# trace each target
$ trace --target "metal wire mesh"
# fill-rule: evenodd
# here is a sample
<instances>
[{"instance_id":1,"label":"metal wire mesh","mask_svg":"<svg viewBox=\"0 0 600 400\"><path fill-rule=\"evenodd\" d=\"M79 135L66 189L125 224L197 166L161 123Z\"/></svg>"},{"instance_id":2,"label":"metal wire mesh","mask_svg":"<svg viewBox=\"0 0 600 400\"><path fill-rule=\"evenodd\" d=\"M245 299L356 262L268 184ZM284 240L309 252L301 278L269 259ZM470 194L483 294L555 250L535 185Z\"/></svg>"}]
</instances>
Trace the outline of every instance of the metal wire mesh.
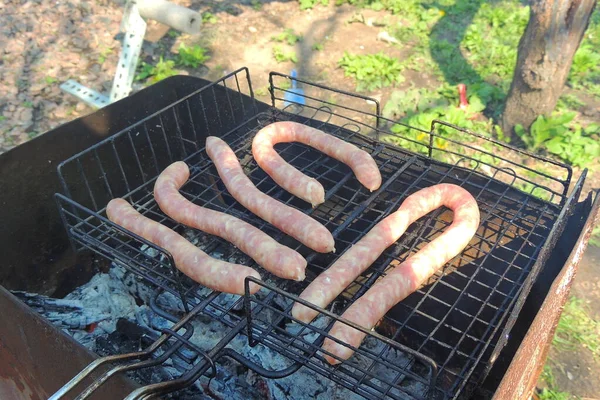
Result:
<instances>
[{"instance_id":1,"label":"metal wire mesh","mask_svg":"<svg viewBox=\"0 0 600 400\"><path fill-rule=\"evenodd\" d=\"M127 266L156 286L180 296L186 311L202 303L199 313L221 322L226 329L239 333L244 325L251 344L260 343L368 398L455 398L482 378L502 347L501 339L508 331L506 320L518 299L525 296L549 247L551 233L556 234L568 206L567 192L572 174L568 166L542 159L556 170L553 174L542 172L534 181L532 169L515 161L513 148L436 121L429 131L414 128L425 151L411 152L381 141L394 135L387 129L393 122L380 117L378 103L358 96L303 82L307 102L260 114L241 94L252 94L248 70L242 69L199 91L62 163L58 168L65 194L56 196L65 225L76 249L88 248ZM393 308L380 323L358 351L357 356L336 368L324 363L319 348L336 317L380 277L435 238L451 223L451 211L442 208L420 219L366 271L339 296L328 311L321 310L323 325L298 325L290 330L290 309L296 295L380 220L396 210L405 198L420 189L442 182L459 184L476 198L481 212L481 226L465 250L431 278L428 283ZM185 160L191 168L190 180L180 190L191 202L239 217L300 252L309 262L306 281L299 283L275 278L225 240L187 228L165 216L154 201L152 190L156 176L173 161ZM296 143L280 144L275 147L285 160L323 184L327 200L316 209L280 188L257 166L250 152L251 139L260 128L277 120L293 120L312 126L351 142L373 155L385 181L378 191L371 193L360 185L348 167L308 147ZM163 249L111 223L104 217L106 203L114 197L123 197L132 203L139 212L185 235L204 251L222 259L251 266L261 272L263 290L256 295L241 297L214 293L177 272L172 257ZM233 148L247 175L259 189L282 202L309 214L332 232L336 240L336 254L317 254L245 210L228 194L204 149L205 137L218 135ZM271 74L272 105L280 107L285 90L276 82L289 76ZM340 107L326 100L330 92L348 99ZM453 131L452 135L436 133L441 127ZM529 193L518 189L528 187Z\"/></svg>"}]
</instances>

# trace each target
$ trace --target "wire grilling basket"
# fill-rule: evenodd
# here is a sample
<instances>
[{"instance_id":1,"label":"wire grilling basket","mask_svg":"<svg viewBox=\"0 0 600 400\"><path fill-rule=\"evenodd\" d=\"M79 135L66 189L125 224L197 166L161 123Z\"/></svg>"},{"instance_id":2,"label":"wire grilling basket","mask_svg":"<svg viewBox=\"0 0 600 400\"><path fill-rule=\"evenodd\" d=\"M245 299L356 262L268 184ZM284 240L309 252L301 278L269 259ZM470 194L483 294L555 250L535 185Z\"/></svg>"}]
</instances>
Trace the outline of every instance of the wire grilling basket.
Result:
<instances>
[{"instance_id":1,"label":"wire grilling basket","mask_svg":"<svg viewBox=\"0 0 600 400\"><path fill-rule=\"evenodd\" d=\"M147 385L128 397L140 399L181 389L212 370L222 357L230 358L267 378L282 378L305 367L368 399L450 399L466 397L486 375L504 345L525 298L555 242L583 184L583 175L567 197L572 173L568 166L534 155L440 121L434 121L430 130L408 127L382 117L378 101L275 73L270 74L271 108L259 113L248 70L243 68L199 90L61 163L57 170L65 192L55 196L72 245L78 250L89 249L130 269L160 291L180 298L182 318L143 354L113 356L90 366L55 394L56 399L87 379L90 373L106 365L116 365L80 391L83 399L116 371L147 367L147 363L161 363L183 348L188 352L189 372L174 380ZM458 184L474 195L481 211L481 225L466 249L434 275L429 282L389 311L349 360L335 367L324 361L321 345L338 317L380 277L435 238L452 222L452 213L443 207L416 221L396 244L390 247L325 310L310 325L292 320L291 307L304 288L383 218L396 210L407 196L423 188L443 182ZM152 193L155 179L166 166L182 159L190 166L191 176L180 192L193 203L239 217L301 253L309 261L305 282L286 281L269 274L228 242L178 224L160 212ZM348 167L298 142L275 146L284 159L325 186L327 201L315 208L278 187L256 164L251 153L251 140L261 127L282 119L301 122L350 142L373 155L384 179L381 188L372 193L360 185ZM263 281L251 280L263 288L255 295L234 296L210 291L178 272L170 253L107 220L105 206L113 197L125 198L141 213L181 233L207 253L224 260L248 265L260 271ZM227 192L204 148L206 136L219 136L232 147L249 178L261 191L315 218L330 230L336 240L336 254L317 254L241 207ZM268 369L227 346L234 338L245 337L247 346L263 346L282 356L284 367ZM191 342L186 324L196 318L219 322L219 339L206 348ZM290 103L284 96L291 78L303 85L305 104ZM523 155L547 166L540 172L519 161Z\"/></svg>"}]
</instances>

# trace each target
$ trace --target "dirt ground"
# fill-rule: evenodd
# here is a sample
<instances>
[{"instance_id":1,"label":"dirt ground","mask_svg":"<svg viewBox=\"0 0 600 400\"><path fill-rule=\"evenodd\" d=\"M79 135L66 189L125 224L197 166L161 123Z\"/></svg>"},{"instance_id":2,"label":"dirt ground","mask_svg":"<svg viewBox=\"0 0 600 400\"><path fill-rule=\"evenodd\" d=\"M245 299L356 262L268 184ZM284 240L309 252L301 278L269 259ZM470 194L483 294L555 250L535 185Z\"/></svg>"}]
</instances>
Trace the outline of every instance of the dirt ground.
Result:
<instances>
[{"instance_id":1,"label":"dirt ground","mask_svg":"<svg viewBox=\"0 0 600 400\"><path fill-rule=\"evenodd\" d=\"M557 351L554 347L549 354L548 363L552 368L557 387L562 391L588 399L600 399L600 360L594 358L590 351L581 347L574 351ZM584 300L590 311L590 316L596 320L600 320L600 247L589 245L582 259L570 293Z\"/></svg>"},{"instance_id":2,"label":"dirt ground","mask_svg":"<svg viewBox=\"0 0 600 400\"><path fill-rule=\"evenodd\" d=\"M0 154L59 125L95 111L74 97L61 91L59 85L70 78L88 87L106 93L110 90L120 50L118 38L124 1L94 0L3 0L0 5ZM170 35L166 27L150 21L143 51L143 60L155 64L162 55L173 55L180 43L199 44L209 49L211 58L205 67L181 72L213 80L244 65L249 68L257 98L268 103L268 72L273 71L289 73L294 67L302 79L355 93L355 84L336 64L346 50L360 54L383 52L392 57L406 57L405 51L377 37L385 29L377 25L379 20L393 23L402 20L382 12L361 10L359 15L354 7L346 6L319 7L309 11L301 11L296 1L285 2L246 0L197 1L179 2L201 12L210 12L216 16L217 23L206 23L199 35ZM553 351L550 359L564 371L556 376L560 388L576 395L593 398L600 390L600 364L584 351L575 353L557 353ZM591 301L596 318L600 318L600 248L588 247L573 289L575 294ZM304 39L294 45L299 62L276 63L272 55L272 36L282 33L287 28L291 28ZM425 72L406 71L406 81L396 87L364 94L385 103L392 91L409 87L412 83L432 87L437 84L436 79ZM586 181L583 196L592 188L600 188L600 178L592 172ZM600 117L599 105L591 101L587 114ZM323 45L320 51L312 49L315 44ZM576 179L582 172L576 169L574 175ZM140 89L140 83L136 83L133 89Z\"/></svg>"}]
</instances>

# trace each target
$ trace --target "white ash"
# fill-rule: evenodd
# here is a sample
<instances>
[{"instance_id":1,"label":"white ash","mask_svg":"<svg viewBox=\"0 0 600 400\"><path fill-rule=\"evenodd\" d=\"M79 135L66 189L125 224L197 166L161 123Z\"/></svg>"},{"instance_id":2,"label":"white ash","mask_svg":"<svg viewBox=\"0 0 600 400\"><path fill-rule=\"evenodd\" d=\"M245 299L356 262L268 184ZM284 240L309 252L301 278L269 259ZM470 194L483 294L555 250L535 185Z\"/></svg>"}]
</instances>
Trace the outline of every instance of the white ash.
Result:
<instances>
[{"instance_id":1,"label":"white ash","mask_svg":"<svg viewBox=\"0 0 600 400\"><path fill-rule=\"evenodd\" d=\"M161 329L170 329L174 323L159 316L148 307L154 291L146 282L121 266L114 263L108 273L100 273L63 299L48 299L59 310L41 307L45 316L55 323L81 343L93 351L98 338L104 338L116 331L116 321L122 318L155 332L158 338ZM216 364L217 375L209 380L205 375L194 383L194 387L212 398L223 398L235 400L274 399L334 399L355 400L363 397L305 367L286 377L279 379L266 379L236 362L225 357L218 360ZM189 340L204 351L211 351L236 323L245 318L243 296L222 293L199 314L190 321L194 331ZM320 335L315 329L327 330L331 318L320 315L309 328L297 323L282 323L282 316L291 310L292 300L277 294L269 303L274 309L264 308L259 312L253 314L253 320L258 326L279 325L283 340L293 338L295 351L309 350ZM273 371L283 370L292 364L289 359L260 343L253 347L249 346L246 335L238 335L226 346L265 369ZM356 354L348 368L369 369L374 377L369 378L372 383L387 389L376 377L389 382L395 378L396 372L376 362L377 356L368 357ZM154 381L175 379L193 368L177 353L147 378ZM181 317L183 313L180 297L164 291L155 299L159 307ZM389 350L380 357L397 366L408 365L409 361L401 351ZM190 241L206 251L209 241L207 237L187 229L184 234ZM363 347L378 354L384 344L372 338L366 338ZM237 253L227 258L223 252L215 250L209 252L211 256L233 262L239 262L244 256ZM140 249L151 258L165 257L153 248L145 246ZM260 302L273 293L263 287L254 297ZM199 288L195 294L198 299L206 298L213 292L206 288ZM191 358L197 354L183 346L178 353ZM98 326L90 333L85 329L95 322ZM265 275L266 282L272 285L278 284ZM201 356L193 362L201 362ZM228 326L217 319L227 322Z\"/></svg>"},{"instance_id":2,"label":"white ash","mask_svg":"<svg viewBox=\"0 0 600 400\"><path fill-rule=\"evenodd\" d=\"M150 313L146 305L138 306L129 286L125 283L128 279L123 279L126 275L123 267L113 266L108 273L98 273L87 283L77 288L62 299L55 299L39 295L20 292L15 293L34 309L89 349L93 350L95 338L112 333L116 328L116 323L119 318L123 318L133 321L148 321ZM141 291L140 295L147 298L145 291ZM138 286L132 288L138 294Z\"/></svg>"},{"instance_id":3,"label":"white ash","mask_svg":"<svg viewBox=\"0 0 600 400\"><path fill-rule=\"evenodd\" d=\"M150 257L155 258L158 256L159 252L159 251L145 244L140 247L140 251L141 251Z\"/></svg>"}]
</instances>

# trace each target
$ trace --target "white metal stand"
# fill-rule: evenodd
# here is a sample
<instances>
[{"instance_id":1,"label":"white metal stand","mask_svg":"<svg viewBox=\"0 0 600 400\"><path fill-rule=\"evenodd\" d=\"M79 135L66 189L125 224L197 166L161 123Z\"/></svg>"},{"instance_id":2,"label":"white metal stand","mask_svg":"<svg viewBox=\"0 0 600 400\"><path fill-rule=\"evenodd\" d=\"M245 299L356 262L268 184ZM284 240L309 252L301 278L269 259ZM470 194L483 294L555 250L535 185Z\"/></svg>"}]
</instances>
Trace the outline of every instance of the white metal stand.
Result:
<instances>
[{"instance_id":1,"label":"white metal stand","mask_svg":"<svg viewBox=\"0 0 600 400\"><path fill-rule=\"evenodd\" d=\"M193 34L198 33L203 19L199 13L169 2L165 0L128 0L120 27L120 32L124 33L122 47L110 94L106 95L85 86L73 80L66 81L60 87L64 92L72 94L94 108L101 108L129 95L131 91L137 65L147 26L144 18L155 20L179 31Z\"/></svg>"}]
</instances>

